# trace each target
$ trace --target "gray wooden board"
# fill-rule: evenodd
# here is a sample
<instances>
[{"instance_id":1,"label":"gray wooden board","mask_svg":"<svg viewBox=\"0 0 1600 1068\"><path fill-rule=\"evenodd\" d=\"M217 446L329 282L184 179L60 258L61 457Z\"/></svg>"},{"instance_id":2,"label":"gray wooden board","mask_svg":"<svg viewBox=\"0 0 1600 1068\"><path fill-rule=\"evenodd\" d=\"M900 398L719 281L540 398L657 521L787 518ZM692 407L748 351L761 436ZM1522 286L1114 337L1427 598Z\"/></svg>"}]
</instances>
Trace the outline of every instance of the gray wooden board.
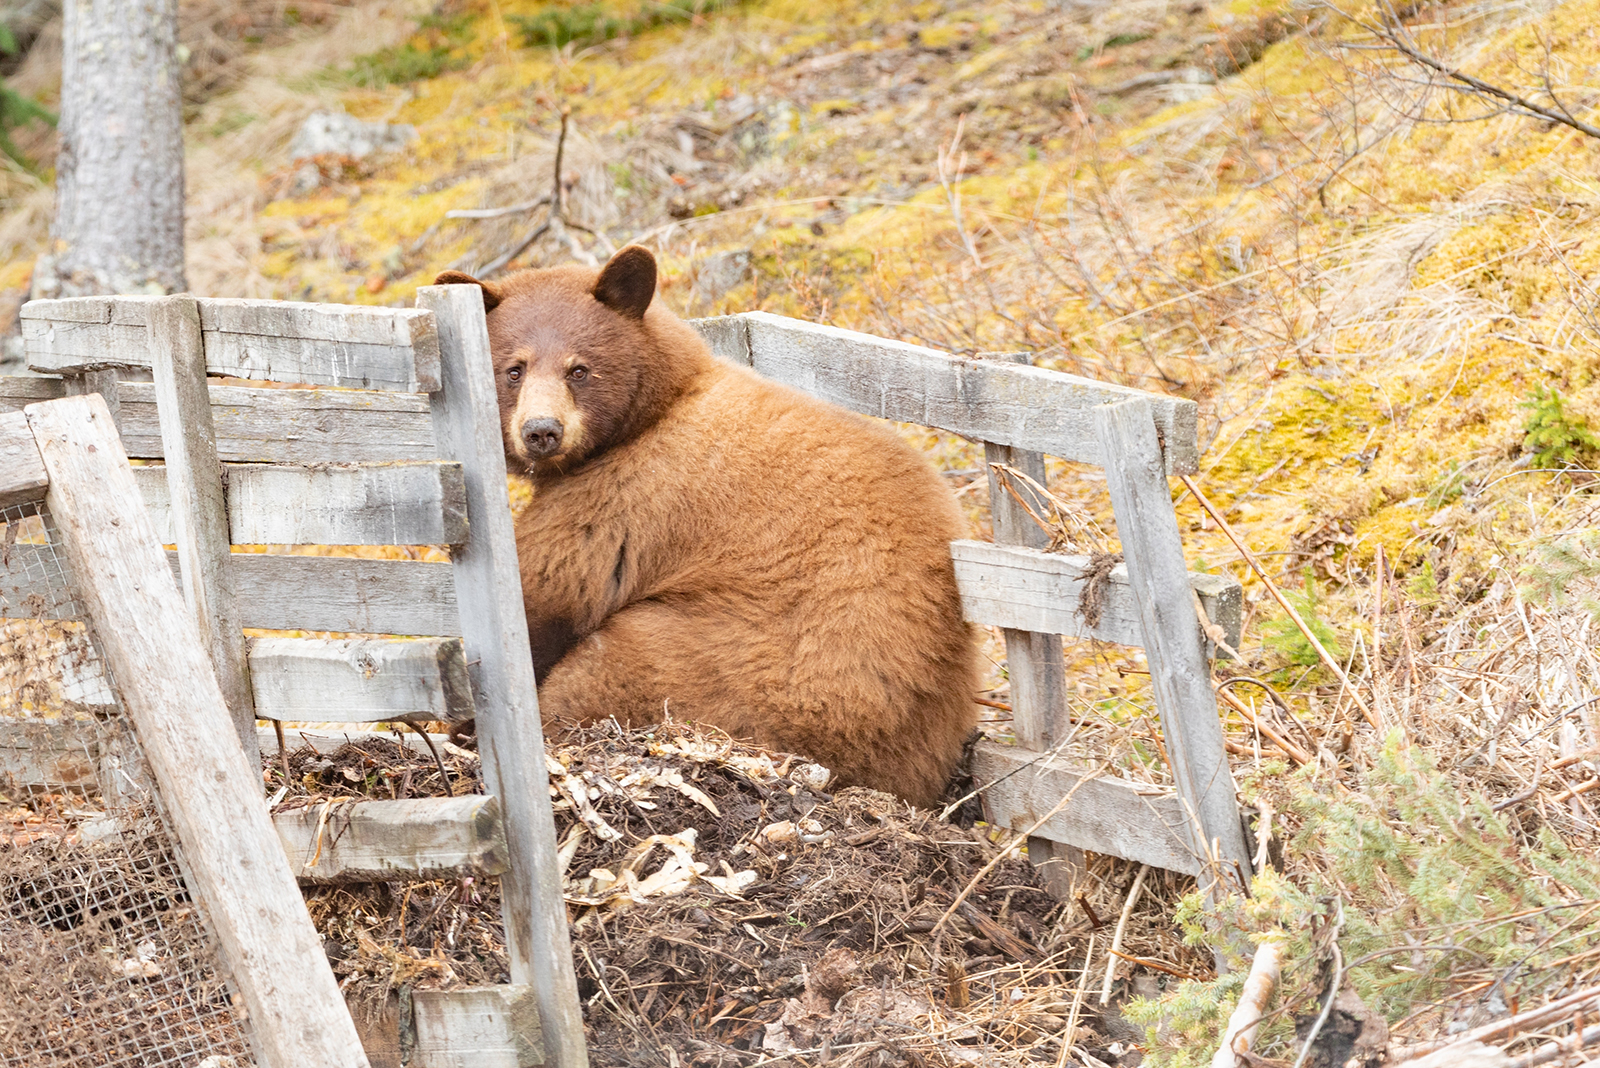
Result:
<instances>
[{"instance_id":1,"label":"gray wooden board","mask_svg":"<svg viewBox=\"0 0 1600 1068\"><path fill-rule=\"evenodd\" d=\"M1217 856L1221 884L1239 881L1247 889L1252 863L1245 842L1202 635L1198 632L1182 546L1159 440L1148 401L1136 400L1106 406L1093 414L1107 454L1115 459L1105 470L1118 530L1128 564L1129 586L1138 610L1154 696L1174 782L1197 823L1197 854ZM1222 891L1217 878L1203 879L1213 897Z\"/></svg>"},{"instance_id":2,"label":"gray wooden board","mask_svg":"<svg viewBox=\"0 0 1600 1068\"><path fill-rule=\"evenodd\" d=\"M25 415L20 411L0 411L0 508L36 501L43 498L48 484L48 479Z\"/></svg>"},{"instance_id":3,"label":"gray wooden board","mask_svg":"<svg viewBox=\"0 0 1600 1068\"><path fill-rule=\"evenodd\" d=\"M270 720L323 721L356 723L422 719L452 722L471 718L475 712L460 638L409 639L254 638L250 640L249 661L257 717Z\"/></svg>"},{"instance_id":4,"label":"gray wooden board","mask_svg":"<svg viewBox=\"0 0 1600 1068\"><path fill-rule=\"evenodd\" d=\"M98 643L161 795L163 813L184 853L187 884L217 944L219 962L251 1023L252 1046L262 1068L363 1068L368 1063L261 798L260 767L251 767L233 733L215 729L229 715L208 659L144 510L107 408L98 395L35 403L26 410L51 481L47 502L78 581Z\"/></svg>"},{"instance_id":5,"label":"gray wooden board","mask_svg":"<svg viewBox=\"0 0 1600 1068\"><path fill-rule=\"evenodd\" d=\"M464 464L473 537L452 556L467 656L478 665L474 676L478 737L486 789L500 799L506 820L510 869L501 880L506 940L512 981L534 989L548 1061L554 1068L588 1068L583 1022L557 858L555 829L510 505L494 375L480 286L421 287L417 304L436 313L440 338L442 389L433 396L433 416L439 456Z\"/></svg>"},{"instance_id":6,"label":"gray wooden board","mask_svg":"<svg viewBox=\"0 0 1600 1068\"><path fill-rule=\"evenodd\" d=\"M174 506L168 512L180 561L180 587L205 644L249 763L258 764L254 712L242 631L235 608L231 575L228 507L216 450L197 303L193 297L180 295L160 298L147 305L149 342L154 390L159 402L167 491Z\"/></svg>"},{"instance_id":7,"label":"gray wooden board","mask_svg":"<svg viewBox=\"0 0 1600 1068\"><path fill-rule=\"evenodd\" d=\"M1117 564L1103 586L1101 619L1095 628L1086 627L1078 610L1089 557L959 539L950 545L967 620L984 625L1094 639L1130 646L1143 646L1144 638L1126 564ZM1223 630L1231 646L1237 647L1241 617L1242 591L1237 581L1228 576L1188 573L1187 578L1211 621ZM1195 632L1205 638L1196 618Z\"/></svg>"},{"instance_id":8,"label":"gray wooden board","mask_svg":"<svg viewBox=\"0 0 1600 1068\"><path fill-rule=\"evenodd\" d=\"M265 464L226 465L227 513L233 544L414 545L454 545L468 538L462 465L448 462L417 461L313 466ZM164 545L176 542L164 466L136 467L135 476Z\"/></svg>"},{"instance_id":9,"label":"gray wooden board","mask_svg":"<svg viewBox=\"0 0 1600 1068\"><path fill-rule=\"evenodd\" d=\"M66 395L66 385L62 379L35 376L5 375L0 377L0 411L19 411L27 404L42 400L55 399Z\"/></svg>"},{"instance_id":10,"label":"gray wooden board","mask_svg":"<svg viewBox=\"0 0 1600 1068\"><path fill-rule=\"evenodd\" d=\"M273 823L292 871L301 883L326 884L390 881L402 876L417 878L451 878L500 876L506 869L505 841L498 803L491 795L317 804L273 814Z\"/></svg>"},{"instance_id":11,"label":"gray wooden board","mask_svg":"<svg viewBox=\"0 0 1600 1068\"><path fill-rule=\"evenodd\" d=\"M302 464L355 463L433 459L435 451L428 402L425 396L374 390L292 389L211 384L209 391L218 457L223 461ZM120 384L121 430L126 453L133 458L161 459L163 454L153 386L140 383Z\"/></svg>"},{"instance_id":12,"label":"gray wooden board","mask_svg":"<svg viewBox=\"0 0 1600 1068\"><path fill-rule=\"evenodd\" d=\"M1071 801L1035 831L1036 835L1092 852L1138 861L1169 870L1191 874L1198 873L1201 864L1190 846L1182 803L1174 793L1106 777L1085 778L1087 769L1018 747L980 741L973 749L972 774L981 794L987 821L1018 831L1028 829L1071 792Z\"/></svg>"},{"instance_id":13,"label":"gray wooden board","mask_svg":"<svg viewBox=\"0 0 1600 1068\"><path fill-rule=\"evenodd\" d=\"M460 636L461 626L451 565L442 563L247 553L231 554L242 627L268 629L294 629L334 633Z\"/></svg>"},{"instance_id":14,"label":"gray wooden board","mask_svg":"<svg viewBox=\"0 0 1600 1068\"><path fill-rule=\"evenodd\" d=\"M1094 407L1141 397L1150 400L1173 473L1193 473L1198 470L1197 407L1196 403L1045 369L991 360L966 359L923 347L760 312L695 321L691 323L721 357L750 366L763 375L824 400L864 414L939 428L981 441L1045 453L1081 463L1104 463L1091 416Z\"/></svg>"},{"instance_id":15,"label":"gray wooden board","mask_svg":"<svg viewBox=\"0 0 1600 1068\"><path fill-rule=\"evenodd\" d=\"M461 628L451 565L443 563L261 553L232 553L228 562L233 574L240 627L372 635L426 635L459 636ZM11 547L11 568L0 570L0 618L41 619L75 619L70 607L59 604L58 580L51 580L53 560L47 547L18 543ZM176 551L167 554L175 581L181 568Z\"/></svg>"},{"instance_id":16,"label":"gray wooden board","mask_svg":"<svg viewBox=\"0 0 1600 1068\"><path fill-rule=\"evenodd\" d=\"M0 784L17 789L72 790L90 794L98 793L96 728L93 723L77 724L70 721L0 718Z\"/></svg>"},{"instance_id":17,"label":"gray wooden board","mask_svg":"<svg viewBox=\"0 0 1600 1068\"><path fill-rule=\"evenodd\" d=\"M347 387L426 393L438 388L438 339L432 316L420 310L214 298L199 300L208 371L214 375ZM156 298L123 296L75 298L28 302L19 313L30 368L44 373L76 373L114 367L147 367L145 306Z\"/></svg>"},{"instance_id":18,"label":"gray wooden board","mask_svg":"<svg viewBox=\"0 0 1600 1068\"><path fill-rule=\"evenodd\" d=\"M413 990L411 996L412 1032L416 1038L410 1062L411 1068L528 1068L545 1063L537 1000L533 989L524 985L463 987L451 990Z\"/></svg>"}]
</instances>

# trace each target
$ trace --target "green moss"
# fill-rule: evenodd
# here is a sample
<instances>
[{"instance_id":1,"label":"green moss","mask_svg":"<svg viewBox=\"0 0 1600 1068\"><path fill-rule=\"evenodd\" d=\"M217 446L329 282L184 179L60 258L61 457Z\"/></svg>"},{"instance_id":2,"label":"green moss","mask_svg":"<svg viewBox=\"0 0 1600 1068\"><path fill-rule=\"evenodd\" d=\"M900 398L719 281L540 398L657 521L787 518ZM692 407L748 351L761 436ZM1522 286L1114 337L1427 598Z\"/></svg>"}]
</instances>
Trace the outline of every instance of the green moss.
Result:
<instances>
[{"instance_id":1,"label":"green moss","mask_svg":"<svg viewBox=\"0 0 1600 1068\"><path fill-rule=\"evenodd\" d=\"M378 87L435 78L446 72L463 68L471 60L464 48L473 33L473 18L469 13L451 16L429 15L419 20L417 33L400 46L384 49L356 59L347 75L351 83L359 86Z\"/></svg>"}]
</instances>

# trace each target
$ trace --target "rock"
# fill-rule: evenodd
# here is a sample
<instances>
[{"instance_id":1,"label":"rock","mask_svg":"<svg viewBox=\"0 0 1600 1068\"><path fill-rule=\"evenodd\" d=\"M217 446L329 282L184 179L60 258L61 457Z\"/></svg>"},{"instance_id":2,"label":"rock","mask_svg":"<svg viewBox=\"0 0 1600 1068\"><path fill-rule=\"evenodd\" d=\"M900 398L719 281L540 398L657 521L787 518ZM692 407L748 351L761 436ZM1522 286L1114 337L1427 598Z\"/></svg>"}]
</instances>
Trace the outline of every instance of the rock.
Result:
<instances>
[{"instance_id":1,"label":"rock","mask_svg":"<svg viewBox=\"0 0 1600 1068\"><path fill-rule=\"evenodd\" d=\"M406 124L386 124L365 122L342 112L320 111L309 115L291 142L289 153L292 162L324 155L335 155L361 159L371 154L400 150L418 138L416 127Z\"/></svg>"},{"instance_id":2,"label":"rock","mask_svg":"<svg viewBox=\"0 0 1600 1068\"><path fill-rule=\"evenodd\" d=\"M1381 1062L1388 1043L1387 1023L1382 1016L1370 1010L1353 990L1345 989L1340 991L1306 1061L1313 1068L1368 1068ZM1308 1013L1295 1018L1297 1036L1303 1041L1313 1026L1318 1014Z\"/></svg>"}]
</instances>

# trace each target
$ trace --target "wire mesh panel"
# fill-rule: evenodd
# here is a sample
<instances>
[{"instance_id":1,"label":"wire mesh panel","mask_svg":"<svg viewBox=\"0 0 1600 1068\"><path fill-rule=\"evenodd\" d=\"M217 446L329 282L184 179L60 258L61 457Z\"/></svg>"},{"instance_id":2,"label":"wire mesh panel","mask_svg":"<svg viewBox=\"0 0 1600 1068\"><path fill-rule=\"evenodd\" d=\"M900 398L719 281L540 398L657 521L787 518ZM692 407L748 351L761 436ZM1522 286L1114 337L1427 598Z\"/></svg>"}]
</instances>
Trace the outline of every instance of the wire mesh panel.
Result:
<instances>
[{"instance_id":1,"label":"wire mesh panel","mask_svg":"<svg viewBox=\"0 0 1600 1068\"><path fill-rule=\"evenodd\" d=\"M212 943L187 888L176 843L166 828L136 740L120 708L48 513L41 504L0 508L0 810L6 818L0 825L0 1068L162 1068L243 1068L254 1063L246 1034L218 969Z\"/></svg>"}]
</instances>

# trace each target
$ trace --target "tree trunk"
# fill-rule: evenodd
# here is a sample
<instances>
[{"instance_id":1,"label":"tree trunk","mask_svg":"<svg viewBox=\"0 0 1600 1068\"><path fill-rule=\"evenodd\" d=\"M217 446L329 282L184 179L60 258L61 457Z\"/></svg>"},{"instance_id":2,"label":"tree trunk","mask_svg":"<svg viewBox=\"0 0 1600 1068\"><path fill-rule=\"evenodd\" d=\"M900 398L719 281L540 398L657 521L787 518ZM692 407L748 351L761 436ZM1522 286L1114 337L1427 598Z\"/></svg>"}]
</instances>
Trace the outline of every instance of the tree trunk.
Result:
<instances>
[{"instance_id":1,"label":"tree trunk","mask_svg":"<svg viewBox=\"0 0 1600 1068\"><path fill-rule=\"evenodd\" d=\"M33 296L45 297L121 293L167 293L185 290L183 247L184 180L180 73L177 55L177 0L67 0L63 10L63 65L55 222L52 227L53 255L42 257L35 270Z\"/></svg>"}]
</instances>

